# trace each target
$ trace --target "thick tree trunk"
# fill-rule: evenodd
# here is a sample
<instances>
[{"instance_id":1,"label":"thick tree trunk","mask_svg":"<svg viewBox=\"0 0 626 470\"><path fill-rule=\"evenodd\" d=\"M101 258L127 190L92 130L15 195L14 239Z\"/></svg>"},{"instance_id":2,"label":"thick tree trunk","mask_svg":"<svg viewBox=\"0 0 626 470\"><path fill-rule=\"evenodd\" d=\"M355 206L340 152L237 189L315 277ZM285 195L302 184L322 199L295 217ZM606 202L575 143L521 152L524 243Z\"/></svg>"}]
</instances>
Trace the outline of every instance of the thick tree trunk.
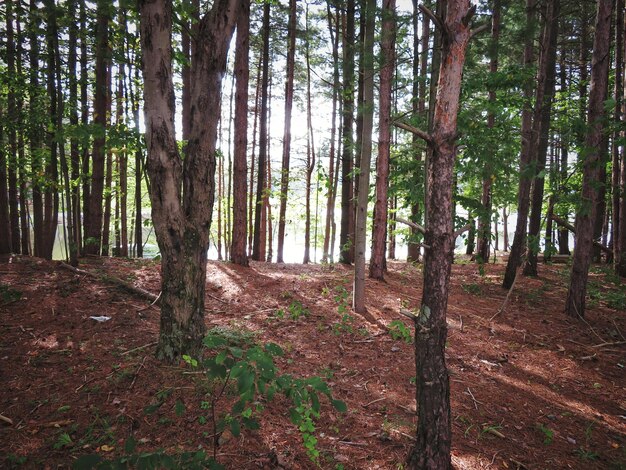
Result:
<instances>
[{"instance_id":1,"label":"thick tree trunk","mask_svg":"<svg viewBox=\"0 0 626 470\"><path fill-rule=\"evenodd\" d=\"M250 0L241 0L241 10L238 18L235 59L236 94L235 101L235 116L233 174L233 220L232 243L230 253L231 262L243 266L248 266L248 261L246 245L247 233L247 215L246 211L247 197L247 143L248 109L249 59Z\"/></svg>"},{"instance_id":2,"label":"thick tree trunk","mask_svg":"<svg viewBox=\"0 0 626 470\"><path fill-rule=\"evenodd\" d=\"M454 164L456 153L457 118L463 68L467 46L471 36L469 25L475 9L468 0L450 0L447 6L441 65L434 113L433 128L429 144L433 155L428 164L429 188L427 210L429 211L425 242L428 247L425 256L423 293L420 313L415 320L416 393L418 420L416 443L408 458L408 467L412 469L448 469L452 468L450 454L451 440L450 397L449 380L445 359L445 347L447 336L446 316L450 273L454 249L452 200Z\"/></svg>"},{"instance_id":3,"label":"thick tree trunk","mask_svg":"<svg viewBox=\"0 0 626 470\"><path fill-rule=\"evenodd\" d=\"M353 170L355 145L353 135L354 104L355 54L355 0L347 0L346 11L346 25L344 47L343 78L343 98L342 134L343 148L341 162L341 213L339 246L340 252L339 257L340 263L351 264L354 260L353 254L354 206L353 202L354 190Z\"/></svg>"},{"instance_id":4,"label":"thick tree trunk","mask_svg":"<svg viewBox=\"0 0 626 470\"><path fill-rule=\"evenodd\" d=\"M140 0L141 40L143 57L146 135L152 216L162 257L161 321L157 357L173 364L183 355L197 352L205 331L204 316L204 300L206 277L206 261L214 200L214 185L217 132L221 103L221 81L226 68L226 59L239 8L238 0L218 0L198 24L192 67L191 111L190 136L184 161L179 155L174 128L174 91L172 73L172 16L171 3L165 0L146 1Z\"/></svg>"},{"instance_id":5,"label":"thick tree trunk","mask_svg":"<svg viewBox=\"0 0 626 470\"><path fill-rule=\"evenodd\" d=\"M626 245L622 243L622 238L626 241L626 237L622 237L621 229L622 229L621 198L625 187L621 182L621 165L624 158L624 143L619 143L620 137L624 135L623 131L616 130L613 134L613 145L612 149L613 165L613 175L612 179L613 193L613 208L612 237L614 253L615 272L622 276L626 276ZM625 78L624 69L624 53L626 48L624 35L625 19L625 0L616 0L615 37L615 78L614 95L616 102L614 117L615 123L624 122L624 82Z\"/></svg>"},{"instance_id":6,"label":"thick tree trunk","mask_svg":"<svg viewBox=\"0 0 626 470\"><path fill-rule=\"evenodd\" d=\"M555 86L555 70L560 4L560 0L549 0L546 9L546 16L543 31L542 48L540 59L533 125L532 130L532 154L531 161L535 163L535 175L533 183L531 198L531 212L529 221L527 259L523 273L527 276L537 276L537 261L540 248L540 236L544 188L544 178L542 174L546 164L552 104Z\"/></svg>"},{"instance_id":7,"label":"thick tree trunk","mask_svg":"<svg viewBox=\"0 0 626 470\"><path fill-rule=\"evenodd\" d=\"M374 105L374 82L373 78L374 68L374 36L376 0L366 0L365 7L365 25L362 60L363 66L363 119L362 142L359 170L355 227L354 285L353 292L353 308L356 313L365 313L365 259L367 211L369 195L370 164L371 160Z\"/></svg>"},{"instance_id":8,"label":"thick tree trunk","mask_svg":"<svg viewBox=\"0 0 626 470\"><path fill-rule=\"evenodd\" d=\"M369 277L374 279L383 280L385 267L387 216L388 212L388 194L391 140L391 105L393 78L395 66L396 7L395 0L383 0L382 20L381 56L380 73L378 155L376 165L376 194L372 235L372 247L369 268Z\"/></svg>"},{"instance_id":9,"label":"thick tree trunk","mask_svg":"<svg viewBox=\"0 0 626 470\"><path fill-rule=\"evenodd\" d=\"M522 110L520 166L520 175L517 200L517 221L512 244L503 282L504 289L510 289L516 277L518 268L521 264L523 255L525 251L526 233L530 203L530 192L532 180L530 175L531 167L532 123L532 104L531 104L533 84L529 79L524 88L524 106ZM534 15L534 0L526 0L526 41L524 49L523 66L528 67L533 63Z\"/></svg>"},{"instance_id":10,"label":"thick tree trunk","mask_svg":"<svg viewBox=\"0 0 626 470\"><path fill-rule=\"evenodd\" d=\"M252 254L252 259L258 261L265 261L265 232L262 221L265 209L266 166L268 133L268 97L269 75L269 52L270 30L270 3L265 3L263 9L262 42L263 40L262 61L261 94L261 106L259 118L259 144L258 167L257 186L255 207L254 230Z\"/></svg>"},{"instance_id":11,"label":"thick tree trunk","mask_svg":"<svg viewBox=\"0 0 626 470\"><path fill-rule=\"evenodd\" d=\"M603 121L605 117L604 102L607 96L610 55L610 30L613 0L598 0L598 5L593 50L587 136L584 147L589 150L585 153L583 164L583 183L581 195L582 205L576 217L576 243L573 258L570 282L566 303L566 315L577 318L584 318L587 282L593 242L593 229L596 215L599 177L604 157L602 150L604 138L605 125Z\"/></svg>"}]
</instances>

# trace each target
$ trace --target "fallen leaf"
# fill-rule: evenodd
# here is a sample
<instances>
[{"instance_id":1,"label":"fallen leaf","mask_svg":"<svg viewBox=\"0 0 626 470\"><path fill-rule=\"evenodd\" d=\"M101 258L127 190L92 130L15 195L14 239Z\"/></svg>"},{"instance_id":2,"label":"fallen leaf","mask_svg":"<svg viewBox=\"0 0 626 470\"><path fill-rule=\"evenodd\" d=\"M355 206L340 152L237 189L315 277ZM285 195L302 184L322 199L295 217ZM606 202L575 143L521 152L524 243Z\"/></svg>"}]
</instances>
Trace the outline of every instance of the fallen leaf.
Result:
<instances>
[{"instance_id":1,"label":"fallen leaf","mask_svg":"<svg viewBox=\"0 0 626 470\"><path fill-rule=\"evenodd\" d=\"M110 452L114 450L114 446L102 445L100 448L101 451L106 452Z\"/></svg>"}]
</instances>

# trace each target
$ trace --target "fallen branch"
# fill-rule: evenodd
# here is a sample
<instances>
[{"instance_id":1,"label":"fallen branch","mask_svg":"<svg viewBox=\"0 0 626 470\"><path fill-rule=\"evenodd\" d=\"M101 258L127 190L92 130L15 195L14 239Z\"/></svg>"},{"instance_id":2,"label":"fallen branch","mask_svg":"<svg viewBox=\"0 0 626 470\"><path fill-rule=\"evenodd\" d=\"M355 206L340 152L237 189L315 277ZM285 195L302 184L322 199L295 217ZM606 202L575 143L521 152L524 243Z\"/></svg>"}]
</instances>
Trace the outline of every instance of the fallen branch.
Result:
<instances>
[{"instance_id":1,"label":"fallen branch","mask_svg":"<svg viewBox=\"0 0 626 470\"><path fill-rule=\"evenodd\" d=\"M620 341L616 342L606 342L599 344L597 344L590 347L594 348L600 348L609 346L613 346L622 345L626 344L626 341Z\"/></svg>"},{"instance_id":2,"label":"fallen branch","mask_svg":"<svg viewBox=\"0 0 626 470\"><path fill-rule=\"evenodd\" d=\"M133 285L119 278L108 275L101 275L97 274L71 266L63 262L59 262L59 266L74 273L88 276L92 278L97 279L117 285L125 289L154 303L156 303L160 297L142 288Z\"/></svg>"},{"instance_id":3,"label":"fallen branch","mask_svg":"<svg viewBox=\"0 0 626 470\"><path fill-rule=\"evenodd\" d=\"M157 342L152 342L147 344L146 344L126 351L120 354L122 356L141 350L146 348L149 347L153 346L157 344Z\"/></svg>"},{"instance_id":4,"label":"fallen branch","mask_svg":"<svg viewBox=\"0 0 626 470\"><path fill-rule=\"evenodd\" d=\"M517 268L516 274L514 280L500 309L489 319L489 321L493 321L496 317L504 311L506 307L516 284L521 268L521 266Z\"/></svg>"}]
</instances>

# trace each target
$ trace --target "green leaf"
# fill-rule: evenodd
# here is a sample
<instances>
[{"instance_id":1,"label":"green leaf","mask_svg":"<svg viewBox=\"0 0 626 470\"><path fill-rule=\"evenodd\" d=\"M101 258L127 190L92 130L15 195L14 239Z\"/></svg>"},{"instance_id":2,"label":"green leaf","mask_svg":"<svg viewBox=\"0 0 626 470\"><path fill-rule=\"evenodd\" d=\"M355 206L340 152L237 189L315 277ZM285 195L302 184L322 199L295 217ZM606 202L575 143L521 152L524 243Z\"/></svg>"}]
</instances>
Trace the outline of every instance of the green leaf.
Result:
<instances>
[{"instance_id":1,"label":"green leaf","mask_svg":"<svg viewBox=\"0 0 626 470\"><path fill-rule=\"evenodd\" d=\"M255 377L254 372L248 371L244 371L238 378L238 391L241 396L246 392L251 391L254 385Z\"/></svg>"},{"instance_id":2,"label":"green leaf","mask_svg":"<svg viewBox=\"0 0 626 470\"><path fill-rule=\"evenodd\" d=\"M234 419L230 424L230 429L233 436L238 437L240 434L240 424L238 420Z\"/></svg>"},{"instance_id":3,"label":"green leaf","mask_svg":"<svg viewBox=\"0 0 626 470\"><path fill-rule=\"evenodd\" d=\"M243 349L242 349L238 347L230 347L229 349L234 358L238 358L238 359L243 357Z\"/></svg>"},{"instance_id":4,"label":"green leaf","mask_svg":"<svg viewBox=\"0 0 626 470\"><path fill-rule=\"evenodd\" d=\"M209 334L204 338L203 343L206 347L210 349L225 345L227 343L225 338L221 337L221 336Z\"/></svg>"},{"instance_id":5,"label":"green leaf","mask_svg":"<svg viewBox=\"0 0 626 470\"><path fill-rule=\"evenodd\" d=\"M129 454L133 453L136 447L136 441L133 436L131 436L126 440L124 450L125 448L125 453Z\"/></svg>"},{"instance_id":6,"label":"green leaf","mask_svg":"<svg viewBox=\"0 0 626 470\"><path fill-rule=\"evenodd\" d=\"M340 400L332 399L331 402L334 408L338 411L344 413L342 412L347 412L347 407L346 403Z\"/></svg>"},{"instance_id":7,"label":"green leaf","mask_svg":"<svg viewBox=\"0 0 626 470\"><path fill-rule=\"evenodd\" d=\"M231 378L235 378L239 377L242 373L244 371L247 369L248 365L246 362L241 361L233 365L231 369Z\"/></svg>"},{"instance_id":8,"label":"green leaf","mask_svg":"<svg viewBox=\"0 0 626 470\"><path fill-rule=\"evenodd\" d=\"M102 458L98 455L94 454L85 455L81 456L73 463L72 468L75 470L90 470L98 467L98 463L102 462Z\"/></svg>"},{"instance_id":9,"label":"green leaf","mask_svg":"<svg viewBox=\"0 0 626 470\"><path fill-rule=\"evenodd\" d=\"M270 354L276 356L283 356L284 352L280 346L275 343L267 343L265 346L265 351Z\"/></svg>"},{"instance_id":10,"label":"green leaf","mask_svg":"<svg viewBox=\"0 0 626 470\"><path fill-rule=\"evenodd\" d=\"M242 411L241 416L246 418L250 418L252 415L252 409L250 408L246 408L246 409Z\"/></svg>"},{"instance_id":11,"label":"green leaf","mask_svg":"<svg viewBox=\"0 0 626 470\"><path fill-rule=\"evenodd\" d=\"M219 365L223 364L227 356L227 352L225 351L221 351L215 358L215 363Z\"/></svg>"},{"instance_id":12,"label":"green leaf","mask_svg":"<svg viewBox=\"0 0 626 470\"><path fill-rule=\"evenodd\" d=\"M178 417L182 416L185 410L185 407L182 401L180 400L176 400L175 407L175 412Z\"/></svg>"},{"instance_id":13,"label":"green leaf","mask_svg":"<svg viewBox=\"0 0 626 470\"><path fill-rule=\"evenodd\" d=\"M258 430L260 427L258 421L252 418L242 418L242 423L247 429L254 430Z\"/></svg>"}]
</instances>

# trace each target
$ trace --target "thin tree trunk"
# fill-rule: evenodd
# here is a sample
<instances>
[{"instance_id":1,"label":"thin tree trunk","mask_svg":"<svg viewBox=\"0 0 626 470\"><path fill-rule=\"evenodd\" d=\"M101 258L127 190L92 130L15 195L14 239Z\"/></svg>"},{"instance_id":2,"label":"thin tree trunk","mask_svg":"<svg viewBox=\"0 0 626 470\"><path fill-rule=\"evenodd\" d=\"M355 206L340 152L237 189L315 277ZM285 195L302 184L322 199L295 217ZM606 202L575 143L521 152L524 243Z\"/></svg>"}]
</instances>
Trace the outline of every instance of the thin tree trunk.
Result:
<instances>
[{"instance_id":1,"label":"thin tree trunk","mask_svg":"<svg viewBox=\"0 0 626 470\"><path fill-rule=\"evenodd\" d=\"M89 116L90 108L89 99L88 58L87 16L85 0L79 0L80 8L79 7L80 27L79 34L81 43L80 48L80 99L81 105L80 122L82 126L87 127L89 123ZM85 247L88 236L88 228L91 221L90 208L91 193L90 180L90 166L89 141L82 143L81 153L80 157L81 161L82 203L82 224L83 226L81 244L81 255L86 253Z\"/></svg>"},{"instance_id":2,"label":"thin tree trunk","mask_svg":"<svg viewBox=\"0 0 626 470\"><path fill-rule=\"evenodd\" d=\"M293 103L294 85L295 63L297 13L296 0L289 0L289 10L288 33L287 41L288 45L286 69L284 121L283 146L281 176L280 199L278 229L277 252L277 263L284 263L283 255L286 219L285 221L288 195L291 145L291 119Z\"/></svg>"},{"instance_id":3,"label":"thin tree trunk","mask_svg":"<svg viewBox=\"0 0 626 470\"><path fill-rule=\"evenodd\" d=\"M255 207L254 202L255 198L254 187L254 180L256 161L257 132L259 113L259 99L261 87L261 75L263 54L259 54L259 60L257 65L256 86L254 106L254 116L252 138L251 160L250 165L250 181L248 197L249 197L248 226L248 256L251 257L253 248L253 240L254 228L253 224L255 219L254 214Z\"/></svg>"},{"instance_id":4,"label":"thin tree trunk","mask_svg":"<svg viewBox=\"0 0 626 470\"><path fill-rule=\"evenodd\" d=\"M346 9L346 27L344 45L343 80L343 97L342 136L343 146L341 166L341 214L339 243L340 247L339 261L344 264L351 264L354 260L353 252L354 208L353 198L354 194L353 177L354 153L355 145L353 135L354 101L355 39L355 0L347 0Z\"/></svg>"},{"instance_id":5,"label":"thin tree trunk","mask_svg":"<svg viewBox=\"0 0 626 470\"><path fill-rule=\"evenodd\" d=\"M608 87L608 77L610 57L610 28L613 4L613 0L598 0L598 5L593 50L587 136L585 142L585 148L589 149L584 156L583 167L582 205L576 217L576 243L573 257L570 281L565 310L567 315L576 318L584 318L587 282L593 241L593 229L596 215L598 191L597 185L600 177L600 168L604 158L603 144L604 122L605 117L604 103L606 99Z\"/></svg>"},{"instance_id":6,"label":"thin tree trunk","mask_svg":"<svg viewBox=\"0 0 626 470\"><path fill-rule=\"evenodd\" d=\"M550 0L547 5L543 34L539 68L538 81L532 131L532 154L531 161L535 163L535 175L532 188L531 201L531 211L529 220L527 261L522 272L527 276L537 276L537 260L540 247L540 237L544 187L544 178L542 174L546 164L552 104L555 86L556 57L560 4L560 0Z\"/></svg>"},{"instance_id":7,"label":"thin tree trunk","mask_svg":"<svg viewBox=\"0 0 626 470\"><path fill-rule=\"evenodd\" d=\"M262 61L261 96L261 109L259 118L260 122L259 128L259 145L258 168L255 214L254 231L252 255L252 259L258 261L265 260L265 255L264 244L265 234L262 228L262 217L265 212L264 203L264 199L266 168L268 132L267 120L268 112L269 58L270 24L270 4L265 2L263 9L262 42L263 40Z\"/></svg>"},{"instance_id":8,"label":"thin tree trunk","mask_svg":"<svg viewBox=\"0 0 626 470\"><path fill-rule=\"evenodd\" d=\"M477 260L482 263L488 262L490 254L491 230L490 224L492 212L492 185L494 177L494 172L492 156L486 156L483 172L482 192L481 203L482 207L478 225L478 247ZM492 24L490 50L490 73L492 77L498 72L498 53L501 18L501 0L493 0L492 5ZM493 110L496 102L496 92L492 85L489 90L488 94L490 107L487 118L487 127L492 133L495 126L495 114Z\"/></svg>"},{"instance_id":9,"label":"thin tree trunk","mask_svg":"<svg viewBox=\"0 0 626 470\"><path fill-rule=\"evenodd\" d=\"M509 249L509 241L508 222L508 218L509 214L507 211L507 207L505 206L502 211L503 219L503 251L507 252Z\"/></svg>"},{"instance_id":10,"label":"thin tree trunk","mask_svg":"<svg viewBox=\"0 0 626 470\"><path fill-rule=\"evenodd\" d=\"M27 131L22 127L19 132L18 137L18 161L23 163L19 166L18 171L20 215L22 254L30 256L32 252L30 232L30 217L28 211L28 200L29 196L28 179L28 170L26 164L25 150L26 150L25 138ZM19 3L16 12L16 41L17 45L16 68L18 76L24 77L22 61L25 38L21 29L21 20L23 13L23 6ZM19 122L24 124L25 120L24 105L25 93L21 92L18 96L18 104Z\"/></svg>"},{"instance_id":11,"label":"thin tree trunk","mask_svg":"<svg viewBox=\"0 0 626 470\"><path fill-rule=\"evenodd\" d=\"M396 23L395 0L383 0L382 23L380 88L379 97L380 102L379 117L378 153L376 165L376 194L372 235L372 247L369 268L369 277L374 279L383 280L385 268L386 238L388 211L388 196L391 138L391 108L393 77L395 66L395 47Z\"/></svg>"},{"instance_id":12,"label":"thin tree trunk","mask_svg":"<svg viewBox=\"0 0 626 470\"><path fill-rule=\"evenodd\" d=\"M359 178L357 196L357 204L355 226L354 285L353 292L353 308L356 313L365 313L365 267L366 229L371 157L374 107L374 37L376 0L365 0L365 26L362 58L363 72L363 108L362 112L363 122L359 168Z\"/></svg>"},{"instance_id":13,"label":"thin tree trunk","mask_svg":"<svg viewBox=\"0 0 626 470\"><path fill-rule=\"evenodd\" d=\"M623 152L624 144L620 144L619 140L624 131L615 130L612 137L612 155L613 167L612 180L613 200L612 241L614 252L614 264L615 272L622 276L626 275L626 257L622 260L623 252L626 256L625 247L621 242L622 236L620 229L622 225L620 204L623 188L620 184L621 176L621 163L623 159ZM624 69L624 53L626 48L624 35L625 19L625 0L616 0L615 31L615 75L614 96L616 103L613 119L617 123L623 122L624 104L624 82L625 78Z\"/></svg>"},{"instance_id":14,"label":"thin tree trunk","mask_svg":"<svg viewBox=\"0 0 626 470\"><path fill-rule=\"evenodd\" d=\"M9 212L9 218L11 237L10 239L13 253L20 253L21 249L20 230L17 169L19 164L25 164L17 161L18 153L17 130L19 122L17 103L17 92L16 88L17 80L8 81L7 100L8 122L8 135L9 153L7 161L8 198ZM6 7L6 51L7 71L10 76L16 77L17 73L16 66L16 50L13 15L13 0L7 0Z\"/></svg>"},{"instance_id":15,"label":"thin tree trunk","mask_svg":"<svg viewBox=\"0 0 626 470\"><path fill-rule=\"evenodd\" d=\"M425 242L428 247L425 254L423 294L420 312L415 321L416 390L417 412L419 417L415 445L408 457L408 469L438 469L443 470L452 468L450 452L451 438L450 393L449 378L445 361L445 349L447 337L446 316L450 274L454 248L452 200L454 163L456 154L455 140L462 74L467 46L471 36L469 25L475 9L468 0L449 0L447 7L441 65L438 82L438 89L429 144L432 152L428 164L428 177L432 183L429 188L427 210L429 211Z\"/></svg>"},{"instance_id":16,"label":"thin tree trunk","mask_svg":"<svg viewBox=\"0 0 626 470\"><path fill-rule=\"evenodd\" d=\"M230 256L231 262L243 266L249 266L246 247L247 231L247 215L246 211L247 197L247 153L248 101L249 69L249 38L250 16L250 0L241 0L241 8L237 22L237 31L234 70L236 80L234 147L233 172L233 208L232 241Z\"/></svg>"},{"instance_id":17,"label":"thin tree trunk","mask_svg":"<svg viewBox=\"0 0 626 470\"><path fill-rule=\"evenodd\" d=\"M305 46L307 77L307 151L305 203L305 242L303 264L308 264L310 261L310 243L311 221L311 198L312 176L316 161L311 108L311 73L309 43L307 39ZM309 35L309 9L307 3L306 10L306 27L305 34L308 39ZM334 136L331 136L331 148L334 144ZM335 114L333 111L333 126L334 128ZM331 161L334 157L333 152L331 149Z\"/></svg>"},{"instance_id":18,"label":"thin tree trunk","mask_svg":"<svg viewBox=\"0 0 626 470\"><path fill-rule=\"evenodd\" d=\"M100 254L103 235L103 198L105 178L105 138L107 123L108 81L107 76L108 62L108 49L109 3L103 0L98 0L97 5L95 82L94 95L94 123L98 128L99 133L94 139L92 157L91 184L89 199L89 220L85 232L85 253L90 254Z\"/></svg>"},{"instance_id":19,"label":"thin tree trunk","mask_svg":"<svg viewBox=\"0 0 626 470\"><path fill-rule=\"evenodd\" d=\"M524 87L524 104L521 119L521 130L520 175L517 200L517 221L512 244L503 282L504 289L510 289L516 277L518 268L521 264L525 249L529 208L530 208L530 192L532 180L530 176L532 135L532 99L533 83L529 79ZM524 49L523 66L528 68L533 62L533 45L535 16L533 0L526 0L526 41Z\"/></svg>"}]
</instances>

